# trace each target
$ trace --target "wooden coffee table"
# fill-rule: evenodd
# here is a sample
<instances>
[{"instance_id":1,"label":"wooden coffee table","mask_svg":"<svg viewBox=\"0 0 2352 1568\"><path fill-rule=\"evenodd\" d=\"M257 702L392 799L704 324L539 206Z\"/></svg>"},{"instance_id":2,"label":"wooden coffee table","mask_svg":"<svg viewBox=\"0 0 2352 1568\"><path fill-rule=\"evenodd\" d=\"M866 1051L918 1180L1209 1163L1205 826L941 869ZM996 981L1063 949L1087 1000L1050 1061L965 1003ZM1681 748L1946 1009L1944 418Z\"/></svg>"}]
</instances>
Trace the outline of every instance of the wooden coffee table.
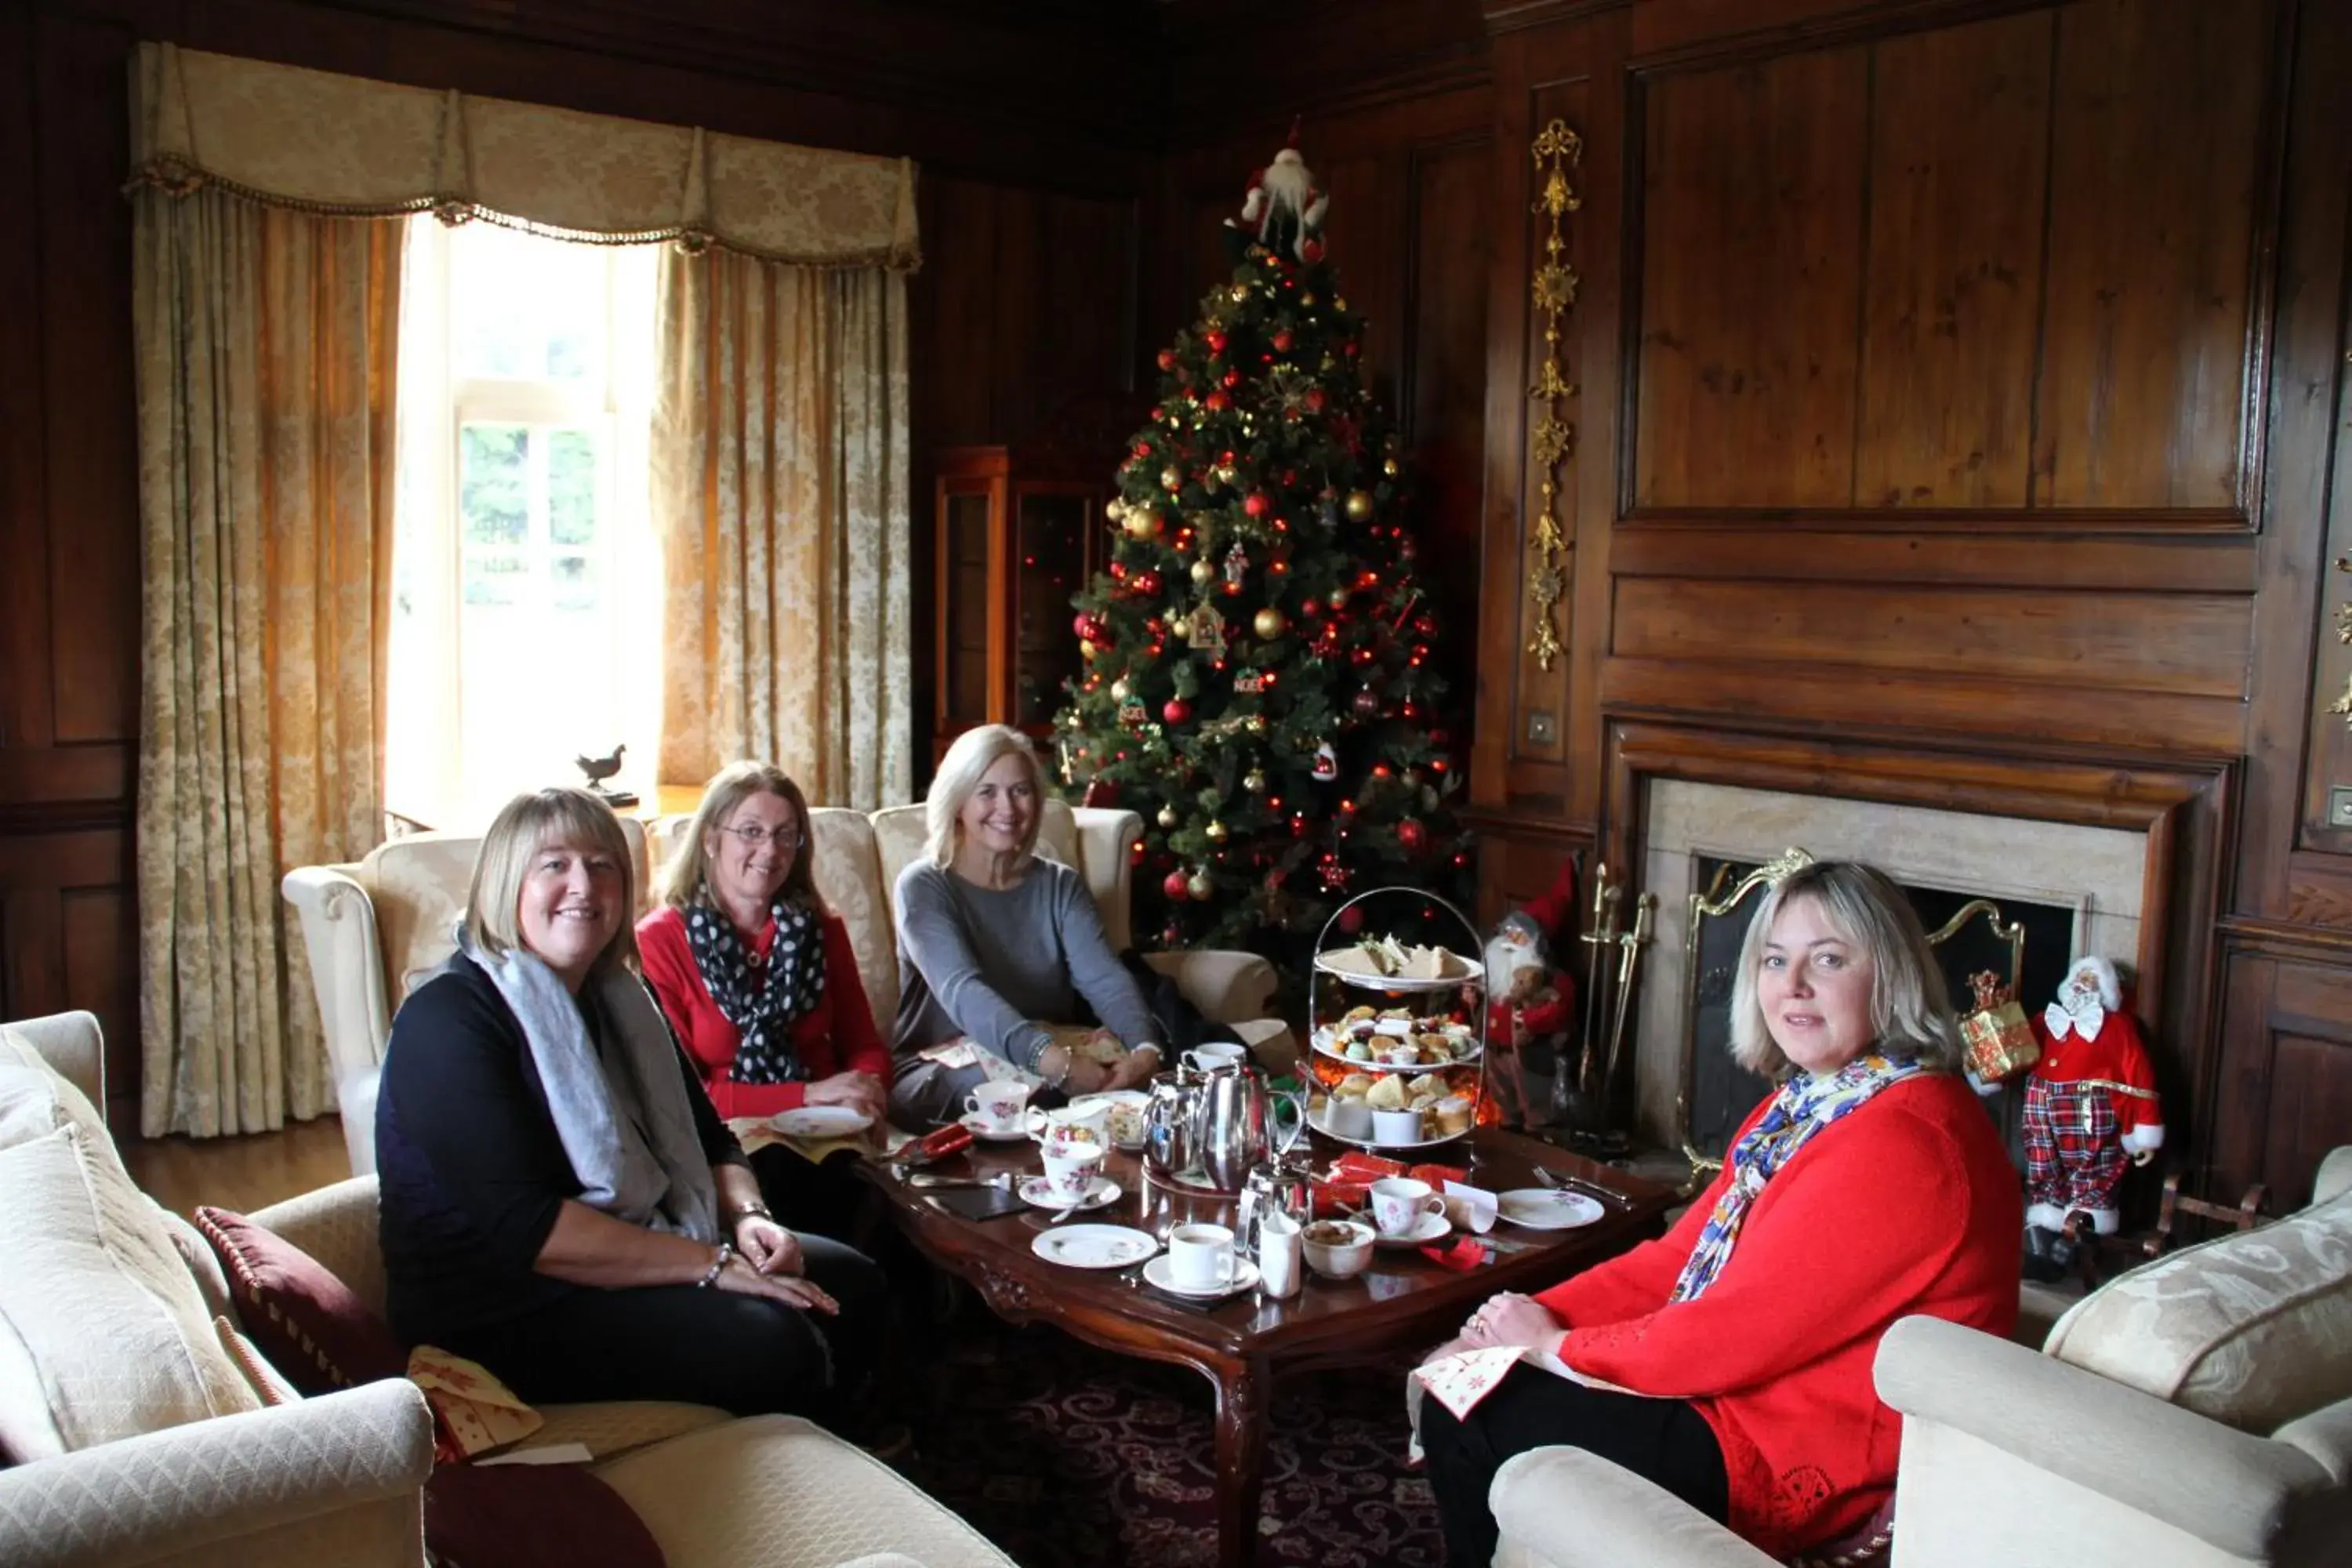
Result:
<instances>
[{"instance_id":1,"label":"wooden coffee table","mask_svg":"<svg viewBox=\"0 0 2352 1568\"><path fill-rule=\"evenodd\" d=\"M1380 1248L1366 1273L1339 1283L1310 1274L1299 1295L1284 1301L1247 1291L1206 1309L1166 1297L1140 1282L1139 1269L1088 1270L1048 1263L1031 1250L1050 1215L1033 1210L977 1223L952 1215L879 1166L864 1167L904 1231L934 1260L974 1287L1008 1322L1048 1321L1086 1342L1115 1352L1193 1367L1215 1389L1219 1560L1230 1568L1251 1564L1256 1544L1267 1415L1275 1378L1318 1368L1401 1360L1453 1334L1477 1302L1501 1289L1538 1290L1659 1232L1673 1192L1523 1135L1484 1129L1466 1142L1471 1181L1491 1192L1532 1186L1535 1165L1582 1178L1616 1194L1601 1221L1571 1230L1535 1232L1500 1221L1485 1239L1496 1245L1492 1262L1465 1272L1444 1268L1413 1249ZM1137 1157L1115 1153L1105 1170L1123 1189L1118 1201L1069 1221L1126 1225L1160 1236L1186 1220L1233 1224L1238 1200L1175 1189L1147 1179ZM929 1170L950 1175L1039 1170L1037 1149L1025 1142L980 1145ZM1318 1137L1313 1157L1319 1169L1341 1151ZM1438 1152L1444 1163L1462 1165L1465 1143Z\"/></svg>"}]
</instances>

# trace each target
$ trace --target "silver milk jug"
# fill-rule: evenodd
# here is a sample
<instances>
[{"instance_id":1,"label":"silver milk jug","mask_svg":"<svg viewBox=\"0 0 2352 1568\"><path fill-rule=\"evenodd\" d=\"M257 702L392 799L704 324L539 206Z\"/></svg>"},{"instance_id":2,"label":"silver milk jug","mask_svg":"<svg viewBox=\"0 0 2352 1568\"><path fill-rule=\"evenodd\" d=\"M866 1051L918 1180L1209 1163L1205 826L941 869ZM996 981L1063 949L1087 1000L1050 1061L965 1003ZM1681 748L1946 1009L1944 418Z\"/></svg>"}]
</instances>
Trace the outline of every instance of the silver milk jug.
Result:
<instances>
[{"instance_id":1,"label":"silver milk jug","mask_svg":"<svg viewBox=\"0 0 2352 1568\"><path fill-rule=\"evenodd\" d=\"M1237 1253L1255 1258L1259 1250L1261 1226L1267 1215L1280 1213L1304 1225L1311 1215L1311 1175L1307 1167L1279 1157L1252 1168L1244 1182L1235 1227Z\"/></svg>"}]
</instances>

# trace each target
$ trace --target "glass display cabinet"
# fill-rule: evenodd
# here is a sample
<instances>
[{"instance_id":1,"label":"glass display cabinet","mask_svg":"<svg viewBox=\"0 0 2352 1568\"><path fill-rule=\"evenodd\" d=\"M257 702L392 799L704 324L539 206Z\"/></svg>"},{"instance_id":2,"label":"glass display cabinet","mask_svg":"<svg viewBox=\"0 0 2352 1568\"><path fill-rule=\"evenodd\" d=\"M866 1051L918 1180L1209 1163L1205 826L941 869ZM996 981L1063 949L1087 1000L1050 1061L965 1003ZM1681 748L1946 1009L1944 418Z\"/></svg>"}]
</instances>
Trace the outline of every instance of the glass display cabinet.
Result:
<instances>
[{"instance_id":1,"label":"glass display cabinet","mask_svg":"<svg viewBox=\"0 0 2352 1568\"><path fill-rule=\"evenodd\" d=\"M1063 701L1063 682L1082 671L1070 598L1107 561L1103 508L1113 492L1103 478L1079 478L1069 466L1002 446L950 447L939 453L935 465L937 663L932 736L933 761L966 729L986 722L1007 722L1040 738L1050 735L1052 717ZM1097 462L1088 465L1098 476L1110 470Z\"/></svg>"}]
</instances>

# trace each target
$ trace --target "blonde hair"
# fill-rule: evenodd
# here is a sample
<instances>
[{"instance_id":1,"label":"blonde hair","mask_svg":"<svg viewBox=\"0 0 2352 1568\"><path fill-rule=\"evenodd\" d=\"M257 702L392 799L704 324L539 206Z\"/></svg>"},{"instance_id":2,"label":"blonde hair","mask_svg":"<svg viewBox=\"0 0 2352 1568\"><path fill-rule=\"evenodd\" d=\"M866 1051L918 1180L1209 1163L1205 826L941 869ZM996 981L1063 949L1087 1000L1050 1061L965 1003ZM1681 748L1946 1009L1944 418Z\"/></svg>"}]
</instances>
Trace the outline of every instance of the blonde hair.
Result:
<instances>
[{"instance_id":1,"label":"blonde hair","mask_svg":"<svg viewBox=\"0 0 2352 1568\"><path fill-rule=\"evenodd\" d=\"M621 871L622 897L619 929L592 963L591 973L603 973L615 964L635 971L640 966L633 921L636 900L635 860L624 829L608 804L578 787L554 787L516 796L499 812L483 838L469 888L465 929L469 941L478 951L496 956L524 947L519 927L519 905L530 862L550 843L563 842L608 853Z\"/></svg>"},{"instance_id":2,"label":"blonde hair","mask_svg":"<svg viewBox=\"0 0 2352 1568\"><path fill-rule=\"evenodd\" d=\"M685 842L664 866L657 895L666 905L682 908L696 902L708 873L709 858L705 846L709 833L725 826L745 802L756 795L770 794L784 799L795 812L798 843L781 891L796 901L814 901L812 826L804 795L795 782L772 763L745 759L727 765L709 781L687 831Z\"/></svg>"},{"instance_id":3,"label":"blonde hair","mask_svg":"<svg viewBox=\"0 0 2352 1568\"><path fill-rule=\"evenodd\" d=\"M967 730L955 740L941 760L928 794L926 857L936 868L950 868L961 845L960 814L988 772L1007 755L1022 758L1035 796L1035 805L1020 852L1024 858L1033 854L1042 824L1046 786L1042 765L1029 737L1009 725L989 724Z\"/></svg>"},{"instance_id":4,"label":"blonde hair","mask_svg":"<svg viewBox=\"0 0 2352 1568\"><path fill-rule=\"evenodd\" d=\"M1780 1078L1792 1065L1772 1037L1759 997L1759 973L1774 923L1781 910L1799 900L1811 900L1828 925L1872 965L1872 1051L1894 1058L1916 1059L1931 1071L1957 1071L1962 1062L1961 1046L1945 980L1916 910L1895 883L1875 868L1856 861L1820 861L1804 866L1766 890L1742 942L1731 1003L1732 1056L1740 1066L1769 1078Z\"/></svg>"}]
</instances>

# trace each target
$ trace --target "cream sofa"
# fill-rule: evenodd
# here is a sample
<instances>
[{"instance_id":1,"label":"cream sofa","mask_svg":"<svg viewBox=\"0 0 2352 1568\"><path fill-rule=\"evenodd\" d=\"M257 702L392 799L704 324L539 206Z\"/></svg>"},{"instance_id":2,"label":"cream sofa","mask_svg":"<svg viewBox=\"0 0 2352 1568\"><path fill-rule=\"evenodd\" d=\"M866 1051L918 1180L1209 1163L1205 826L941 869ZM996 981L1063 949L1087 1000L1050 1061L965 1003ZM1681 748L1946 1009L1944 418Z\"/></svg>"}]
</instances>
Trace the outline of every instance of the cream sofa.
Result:
<instances>
[{"instance_id":1,"label":"cream sofa","mask_svg":"<svg viewBox=\"0 0 2352 1568\"><path fill-rule=\"evenodd\" d=\"M2311 1205L2278 1222L2172 1253L2103 1285L2060 1319L2041 1352L1933 1319L1905 1319L1886 1333L1874 1365L1879 1395L1903 1416L1892 1568L2340 1568L2352 1562L2352 1146L2323 1163ZM1660 1568L1768 1568L1773 1561L1648 1482L1578 1449L1547 1448L1518 1456L1502 1467L1489 1495L1504 1540L1496 1562L1509 1568L1579 1568L1638 1561Z\"/></svg>"},{"instance_id":2,"label":"cream sofa","mask_svg":"<svg viewBox=\"0 0 2352 1568\"><path fill-rule=\"evenodd\" d=\"M285 875L281 892L298 913L341 1110L343 1135L355 1174L374 1171L373 1113L378 1072L393 1014L412 987L449 956L455 922L463 910L479 835L430 831L391 840L355 864L298 868ZM895 1021L901 984L889 893L899 869L921 849L924 808L919 804L866 814L841 808L812 809L813 869L819 891L846 922L877 1023L887 1039ZM1203 1015L1234 1029L1273 1066L1290 1066L1297 1053L1286 1025L1267 1016L1276 981L1270 963L1255 952L1194 950L1147 955ZM1040 851L1079 870L1095 895L1113 946L1129 946L1132 847L1141 836L1140 819L1132 811L1076 808L1049 799L1041 823ZM645 890L690 820L676 816L657 820L649 837L635 818L624 818Z\"/></svg>"},{"instance_id":3,"label":"cream sofa","mask_svg":"<svg viewBox=\"0 0 2352 1568\"><path fill-rule=\"evenodd\" d=\"M266 1408L213 1335L214 1315L235 1315L225 1282L200 1239L134 1189L93 1107L104 1104L97 1020L80 1013L0 1027L0 1439L43 1455L0 1468L0 1563L17 1568L147 1564L233 1568L325 1564L416 1568L424 1563L422 1488L433 1467L433 1426L423 1394L404 1378ZM1006 1568L1011 1559L885 1466L804 1421L776 1415L740 1419L683 1404L552 1406L527 1447L581 1442L597 1457L593 1468L642 1518L672 1568L823 1568L887 1552L931 1568ZM362 1176L265 1210L253 1216L318 1258L380 1311L383 1288L373 1178Z\"/></svg>"}]
</instances>

